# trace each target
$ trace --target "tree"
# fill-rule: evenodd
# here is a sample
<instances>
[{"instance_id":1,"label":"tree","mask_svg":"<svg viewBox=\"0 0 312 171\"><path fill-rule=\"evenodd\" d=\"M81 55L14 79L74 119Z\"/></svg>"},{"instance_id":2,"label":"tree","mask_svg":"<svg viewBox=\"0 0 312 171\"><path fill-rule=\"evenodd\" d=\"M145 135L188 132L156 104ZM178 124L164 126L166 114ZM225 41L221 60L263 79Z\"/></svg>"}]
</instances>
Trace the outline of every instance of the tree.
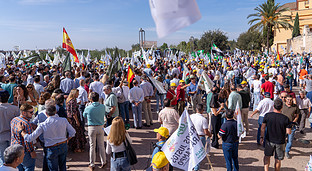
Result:
<instances>
[{"instance_id":1,"label":"tree","mask_svg":"<svg viewBox=\"0 0 312 171\"><path fill-rule=\"evenodd\" d=\"M251 25L252 25L249 30L251 31L254 30L261 30L264 34L264 29L267 32L266 37L267 38L266 43L267 49L271 48L270 47L269 41L270 35L273 35L273 28L276 32L276 30L280 30L280 26L281 27L287 30L292 28L292 25L287 21L292 21L292 16L290 15L282 14L285 12L290 11L289 8L285 8L278 3L277 2L276 4L274 0L267 0L267 2L265 2L254 9L256 13L248 15L247 18L248 19L252 17L254 17L247 23Z\"/></svg>"},{"instance_id":2,"label":"tree","mask_svg":"<svg viewBox=\"0 0 312 171\"><path fill-rule=\"evenodd\" d=\"M300 35L299 20L299 16L297 11L294 23L294 26L292 34L292 38L296 37Z\"/></svg>"},{"instance_id":3,"label":"tree","mask_svg":"<svg viewBox=\"0 0 312 171\"><path fill-rule=\"evenodd\" d=\"M160 47L161 51L163 51L168 48L168 47L167 43L162 43L164 44Z\"/></svg>"},{"instance_id":4,"label":"tree","mask_svg":"<svg viewBox=\"0 0 312 171\"><path fill-rule=\"evenodd\" d=\"M240 34L237 40L237 46L239 49L246 50L261 50L261 45L262 41L261 40L262 36L260 32L255 30L253 31L248 31Z\"/></svg>"},{"instance_id":5,"label":"tree","mask_svg":"<svg viewBox=\"0 0 312 171\"><path fill-rule=\"evenodd\" d=\"M185 41L181 41L177 46L177 50L178 49L184 52L188 52L191 50L187 49L187 43Z\"/></svg>"},{"instance_id":6,"label":"tree","mask_svg":"<svg viewBox=\"0 0 312 171\"><path fill-rule=\"evenodd\" d=\"M228 38L224 32L218 29L219 30L210 30L203 33L205 34L203 34L198 42L198 49L201 50L205 50L205 53L210 52L212 44L213 43L219 48L223 51L226 50L228 39Z\"/></svg>"},{"instance_id":7,"label":"tree","mask_svg":"<svg viewBox=\"0 0 312 171\"><path fill-rule=\"evenodd\" d=\"M140 49L140 44L138 43L136 44L131 45L132 49L132 51L139 51Z\"/></svg>"},{"instance_id":8,"label":"tree","mask_svg":"<svg viewBox=\"0 0 312 171\"><path fill-rule=\"evenodd\" d=\"M229 43L227 44L228 48L227 49L231 51L233 51L235 48L237 43L234 39L227 42Z\"/></svg>"}]
</instances>

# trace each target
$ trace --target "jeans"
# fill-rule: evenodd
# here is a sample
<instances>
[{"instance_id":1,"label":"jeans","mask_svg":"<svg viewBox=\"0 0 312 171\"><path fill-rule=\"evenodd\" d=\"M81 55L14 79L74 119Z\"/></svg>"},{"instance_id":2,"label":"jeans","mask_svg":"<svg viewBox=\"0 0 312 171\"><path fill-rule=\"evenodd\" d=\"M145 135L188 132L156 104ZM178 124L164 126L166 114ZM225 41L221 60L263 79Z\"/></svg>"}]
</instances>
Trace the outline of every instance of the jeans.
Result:
<instances>
[{"instance_id":1,"label":"jeans","mask_svg":"<svg viewBox=\"0 0 312 171\"><path fill-rule=\"evenodd\" d=\"M254 98L253 103L253 110L257 110L256 109L258 105L261 100L261 97L260 92L254 92L253 95L253 100Z\"/></svg>"},{"instance_id":2,"label":"jeans","mask_svg":"<svg viewBox=\"0 0 312 171\"><path fill-rule=\"evenodd\" d=\"M83 113L85 109L85 105L79 105L78 111L79 109L80 118L79 118L81 122L80 122L83 129L84 131L85 129L85 120L83 116Z\"/></svg>"},{"instance_id":3,"label":"jeans","mask_svg":"<svg viewBox=\"0 0 312 171\"><path fill-rule=\"evenodd\" d=\"M258 122L259 128L258 126L257 139L257 144L260 144L261 131L261 127L263 122L264 117L260 116L259 117ZM265 145L265 142L266 130L265 131L264 140L263 145Z\"/></svg>"},{"instance_id":4,"label":"jeans","mask_svg":"<svg viewBox=\"0 0 312 171\"><path fill-rule=\"evenodd\" d=\"M89 156L90 164L91 166L95 166L96 156L96 151L99 153L100 158L101 162L102 165L106 163L106 158L104 142L104 133L103 126L88 126L88 134L90 147ZM96 150L96 145L99 148Z\"/></svg>"},{"instance_id":5,"label":"jeans","mask_svg":"<svg viewBox=\"0 0 312 171\"><path fill-rule=\"evenodd\" d=\"M291 91L292 89L292 85L293 79L287 79L287 83L289 84L290 88Z\"/></svg>"},{"instance_id":6,"label":"jeans","mask_svg":"<svg viewBox=\"0 0 312 171\"><path fill-rule=\"evenodd\" d=\"M291 134L288 135L288 140L286 146L286 151L285 149L286 153L289 153L292 146L292 143L295 135L296 127L297 126L293 126L291 130Z\"/></svg>"},{"instance_id":7,"label":"jeans","mask_svg":"<svg viewBox=\"0 0 312 171\"><path fill-rule=\"evenodd\" d=\"M161 104L160 108L163 108L164 106L164 94L160 94L156 93L156 111L159 111L159 100Z\"/></svg>"},{"instance_id":8,"label":"jeans","mask_svg":"<svg viewBox=\"0 0 312 171\"><path fill-rule=\"evenodd\" d=\"M125 123L125 108L126 102L122 102L124 103L118 103L120 115Z\"/></svg>"},{"instance_id":9,"label":"jeans","mask_svg":"<svg viewBox=\"0 0 312 171\"><path fill-rule=\"evenodd\" d=\"M125 103L125 117L126 123L129 123L129 111L130 103L131 102L127 101Z\"/></svg>"},{"instance_id":10,"label":"jeans","mask_svg":"<svg viewBox=\"0 0 312 171\"><path fill-rule=\"evenodd\" d=\"M6 148L10 146L10 141L0 141L0 166L3 165L4 161L3 160L3 154Z\"/></svg>"},{"instance_id":11,"label":"jeans","mask_svg":"<svg viewBox=\"0 0 312 171\"><path fill-rule=\"evenodd\" d=\"M205 136L201 136L199 137L205 149L206 140ZM199 163L192 169L196 171L200 169L200 163Z\"/></svg>"},{"instance_id":12,"label":"jeans","mask_svg":"<svg viewBox=\"0 0 312 171\"><path fill-rule=\"evenodd\" d=\"M47 156L46 154L47 162L48 166L50 171L58 171L58 170L62 171L66 171L66 158L68 150L67 143L64 143L57 146L48 148L47 149Z\"/></svg>"},{"instance_id":13,"label":"jeans","mask_svg":"<svg viewBox=\"0 0 312 171\"><path fill-rule=\"evenodd\" d=\"M142 127L142 103L139 103L138 107L137 105L136 107L133 103L132 105L132 109L134 122L134 127Z\"/></svg>"},{"instance_id":14,"label":"jeans","mask_svg":"<svg viewBox=\"0 0 312 171\"><path fill-rule=\"evenodd\" d=\"M22 163L17 167L19 171L34 171L35 167L35 162L36 160L32 158L31 157L30 152L25 152L25 155Z\"/></svg>"},{"instance_id":15,"label":"jeans","mask_svg":"<svg viewBox=\"0 0 312 171\"><path fill-rule=\"evenodd\" d=\"M113 171L129 171L131 170L130 165L130 164L127 157L122 157L113 159L115 158L111 157L111 166L110 170Z\"/></svg>"},{"instance_id":16,"label":"jeans","mask_svg":"<svg viewBox=\"0 0 312 171\"><path fill-rule=\"evenodd\" d=\"M227 171L232 171L234 167L234 171L238 171L239 170L238 159L238 142L232 143L227 143L223 142L222 145L223 152L225 159L226 163Z\"/></svg>"}]
</instances>

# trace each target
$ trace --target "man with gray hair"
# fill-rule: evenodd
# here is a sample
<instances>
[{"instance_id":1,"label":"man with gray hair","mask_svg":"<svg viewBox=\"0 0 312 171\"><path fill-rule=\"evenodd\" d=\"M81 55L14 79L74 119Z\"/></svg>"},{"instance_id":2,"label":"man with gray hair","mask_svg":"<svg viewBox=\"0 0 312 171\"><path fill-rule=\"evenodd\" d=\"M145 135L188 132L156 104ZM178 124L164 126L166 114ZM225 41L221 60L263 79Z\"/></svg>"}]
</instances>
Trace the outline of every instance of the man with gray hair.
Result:
<instances>
[{"instance_id":1,"label":"man with gray hair","mask_svg":"<svg viewBox=\"0 0 312 171\"><path fill-rule=\"evenodd\" d=\"M0 167L0 171L11 171L18 170L17 167L19 165L23 162L24 156L24 147L22 145L18 144L14 144L14 145L7 147L4 152L4 164Z\"/></svg>"},{"instance_id":2,"label":"man with gray hair","mask_svg":"<svg viewBox=\"0 0 312 171\"><path fill-rule=\"evenodd\" d=\"M105 109L106 114L105 115L107 119L107 121L106 126L110 126L112 122L113 119L119 115L118 103L117 96L112 92L112 88L111 85L105 85L103 88L103 90L105 94L105 99L104 103Z\"/></svg>"},{"instance_id":3,"label":"man with gray hair","mask_svg":"<svg viewBox=\"0 0 312 171\"><path fill-rule=\"evenodd\" d=\"M66 118L59 117L55 116L56 112L56 108L54 104L46 106L46 111L47 119L42 123L40 123L34 132L28 135L24 130L23 125L18 125L18 130L26 142L32 142L36 140L42 133L44 140L44 145L46 149L46 154L45 158L46 158L49 170L66 170L66 158L68 149L67 148L67 144L68 140L75 136L76 131L69 123Z\"/></svg>"},{"instance_id":4,"label":"man with gray hair","mask_svg":"<svg viewBox=\"0 0 312 171\"><path fill-rule=\"evenodd\" d=\"M46 109L42 111L33 119L33 121L31 122L33 126L34 127L36 128L39 124L44 122L48 117L48 115L46 113ZM44 137L42 133L39 137L39 142L40 144L43 148L44 156L43 161L43 165L42 170L45 171L49 171L48 164L47 166L47 161L45 156L46 156L47 151L45 147L44 141ZM45 104L45 108L47 108L49 106L55 106L55 101L53 99L49 99L47 100L46 100ZM56 116L58 117L57 113Z\"/></svg>"},{"instance_id":5,"label":"man with gray hair","mask_svg":"<svg viewBox=\"0 0 312 171\"><path fill-rule=\"evenodd\" d=\"M70 91L74 88L74 81L70 78L71 76L71 72L67 71L65 74L65 76L66 78L62 80L61 79L60 88L64 94L65 95L69 95Z\"/></svg>"},{"instance_id":6,"label":"man with gray hair","mask_svg":"<svg viewBox=\"0 0 312 171\"><path fill-rule=\"evenodd\" d=\"M299 95L297 95L296 99L298 107L299 107L300 113L301 118L302 119L298 120L300 124L299 126L299 130L302 135L304 133L303 130L305 128L305 124L306 118L309 118L311 110L311 106L312 104L310 100L306 96L306 91L299 91Z\"/></svg>"}]
</instances>

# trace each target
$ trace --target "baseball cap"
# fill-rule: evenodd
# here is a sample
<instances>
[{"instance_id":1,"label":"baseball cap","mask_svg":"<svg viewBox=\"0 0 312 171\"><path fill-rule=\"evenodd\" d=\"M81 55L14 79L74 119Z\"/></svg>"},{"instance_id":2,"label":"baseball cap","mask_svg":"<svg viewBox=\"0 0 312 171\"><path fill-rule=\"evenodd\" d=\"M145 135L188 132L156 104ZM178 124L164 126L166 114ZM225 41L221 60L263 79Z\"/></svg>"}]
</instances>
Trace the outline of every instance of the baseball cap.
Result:
<instances>
[{"instance_id":1,"label":"baseball cap","mask_svg":"<svg viewBox=\"0 0 312 171\"><path fill-rule=\"evenodd\" d=\"M169 130L167 128L163 127L159 127L158 129L154 129L154 132L158 133L162 136L166 138L170 137L169 136Z\"/></svg>"},{"instance_id":2,"label":"baseball cap","mask_svg":"<svg viewBox=\"0 0 312 171\"><path fill-rule=\"evenodd\" d=\"M242 81L241 84L247 84L247 82L246 81Z\"/></svg>"},{"instance_id":3,"label":"baseball cap","mask_svg":"<svg viewBox=\"0 0 312 171\"><path fill-rule=\"evenodd\" d=\"M265 92L264 95L266 98L270 98L271 97L270 92Z\"/></svg>"},{"instance_id":4,"label":"baseball cap","mask_svg":"<svg viewBox=\"0 0 312 171\"><path fill-rule=\"evenodd\" d=\"M180 80L179 83L185 83L185 81L184 80Z\"/></svg>"},{"instance_id":5,"label":"baseball cap","mask_svg":"<svg viewBox=\"0 0 312 171\"><path fill-rule=\"evenodd\" d=\"M169 85L172 87L176 87L177 86L176 83L173 82Z\"/></svg>"},{"instance_id":6,"label":"baseball cap","mask_svg":"<svg viewBox=\"0 0 312 171\"><path fill-rule=\"evenodd\" d=\"M158 152L154 155L154 156L152 160L152 164L153 168L159 169L162 168L168 164L169 162L166 157L164 152L160 151Z\"/></svg>"}]
</instances>

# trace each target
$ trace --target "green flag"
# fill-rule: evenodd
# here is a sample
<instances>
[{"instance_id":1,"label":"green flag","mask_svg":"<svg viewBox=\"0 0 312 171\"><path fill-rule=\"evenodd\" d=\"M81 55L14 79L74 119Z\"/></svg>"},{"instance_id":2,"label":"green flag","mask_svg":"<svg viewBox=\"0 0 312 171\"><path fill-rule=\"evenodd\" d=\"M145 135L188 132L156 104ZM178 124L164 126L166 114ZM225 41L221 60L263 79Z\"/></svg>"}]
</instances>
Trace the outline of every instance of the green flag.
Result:
<instances>
[{"instance_id":1,"label":"green flag","mask_svg":"<svg viewBox=\"0 0 312 171\"><path fill-rule=\"evenodd\" d=\"M214 43L212 47L211 48L211 49L216 51L222 53L222 52Z\"/></svg>"},{"instance_id":2,"label":"green flag","mask_svg":"<svg viewBox=\"0 0 312 171\"><path fill-rule=\"evenodd\" d=\"M118 50L117 46L114 51L114 55L112 61L109 66L108 71L108 77L111 78L112 78L113 75L121 69L120 56L119 58Z\"/></svg>"},{"instance_id":3,"label":"green flag","mask_svg":"<svg viewBox=\"0 0 312 171\"><path fill-rule=\"evenodd\" d=\"M70 55L68 54L70 54L69 52L65 59L63 63L63 67L62 65L63 69L63 72L68 71L72 71L71 63L70 59Z\"/></svg>"}]
</instances>

